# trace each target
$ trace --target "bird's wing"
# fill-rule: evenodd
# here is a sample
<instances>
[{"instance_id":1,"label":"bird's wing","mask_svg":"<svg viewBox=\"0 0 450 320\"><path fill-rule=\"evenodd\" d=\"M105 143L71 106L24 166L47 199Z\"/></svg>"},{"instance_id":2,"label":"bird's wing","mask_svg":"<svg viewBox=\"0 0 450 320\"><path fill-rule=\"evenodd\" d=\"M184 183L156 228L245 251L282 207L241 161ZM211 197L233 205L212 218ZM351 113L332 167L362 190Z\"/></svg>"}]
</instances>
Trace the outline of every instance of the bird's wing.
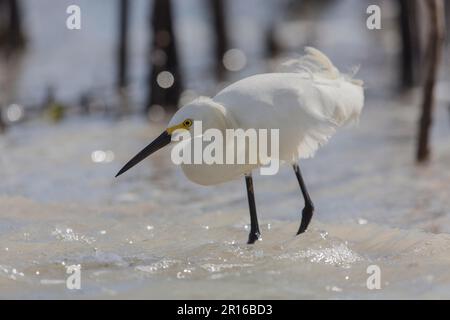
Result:
<instances>
[{"instance_id":1,"label":"bird's wing","mask_svg":"<svg viewBox=\"0 0 450 320\"><path fill-rule=\"evenodd\" d=\"M238 127L246 129L250 128L261 129L279 129L280 135L280 140L289 140L289 143L280 144L280 157L284 160L293 160L299 157L305 158L313 156L318 147L327 141L330 136L334 133L337 127L353 117L358 115L362 106L362 89L340 78L334 80L322 77L314 79L307 78L301 73L271 73L249 77L234 83L217 94L213 100L225 107L228 117L233 119Z\"/></svg>"},{"instance_id":2,"label":"bird's wing","mask_svg":"<svg viewBox=\"0 0 450 320\"><path fill-rule=\"evenodd\" d=\"M358 119L363 107L364 97L362 82L354 79L349 75L341 74L328 57L317 49L307 47L303 57L286 62L283 66L284 72L262 74L246 78L231 85L217 94L213 99L226 108L229 118L233 118L239 127L244 128L269 129L279 129L280 135L280 155L284 160L309 157L313 156L318 147L326 142L339 126Z\"/></svg>"}]
</instances>

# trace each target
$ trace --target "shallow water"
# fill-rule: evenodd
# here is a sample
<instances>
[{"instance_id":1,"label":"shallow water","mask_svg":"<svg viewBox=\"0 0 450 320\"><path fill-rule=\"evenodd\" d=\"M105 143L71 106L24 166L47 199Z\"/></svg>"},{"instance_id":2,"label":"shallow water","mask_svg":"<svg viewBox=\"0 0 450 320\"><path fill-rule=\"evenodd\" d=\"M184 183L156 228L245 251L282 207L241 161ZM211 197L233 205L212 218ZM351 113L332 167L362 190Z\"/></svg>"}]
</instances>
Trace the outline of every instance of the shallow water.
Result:
<instances>
[{"instance_id":1,"label":"shallow water","mask_svg":"<svg viewBox=\"0 0 450 320\"><path fill-rule=\"evenodd\" d=\"M236 181L213 187L201 187L188 182L180 170L170 163L169 150L161 151L118 179L113 176L123 164L163 129L163 124L149 124L142 119L132 118L119 121L90 118L74 118L52 126L42 120L29 122L13 127L0 140L0 298L285 298L289 299L312 298L344 299L355 298L450 298L450 200L448 196L450 152L448 148L449 126L447 83L442 83L433 131L433 160L428 166L417 166L413 160L419 95L393 99L386 94L394 88L395 61L385 42L393 42L392 35L372 33L360 27L364 20L364 1L342 0L318 17L319 25L299 18L300 23L282 23L280 27L294 51L310 39L296 39L304 34L313 34L313 44L328 53L340 68L359 63L364 65L359 76L365 80L368 100L359 127L340 131L313 159L302 162L302 170L317 210L308 233L295 238L303 203L295 176L290 168L285 167L274 177L255 177L255 194L263 239L252 246L246 245L249 219L244 181ZM42 20L33 1L27 1L33 40L17 90L25 101L39 100L45 86L58 84L58 98L68 99L101 83L108 87L113 78L113 34L109 32L116 11L104 10L107 2L99 2L86 17L86 28L102 13L102 27L95 26L95 32L83 32L69 38L63 29L51 28L49 35L40 37L53 23L63 23L63 15ZM239 7L238 1L233 1L233 35L236 46L245 49L250 67L233 77L240 78L249 73L261 72L261 30L266 12L263 8L252 21L241 17L254 9L253 5ZM201 83L212 61L204 59L210 49L205 40L193 45L181 44L190 86L201 92L216 91ZM132 83L138 87L144 83L143 61L146 36L140 27L146 21L142 9L133 24ZM198 19L197 0L185 5L188 14L181 16L178 28L187 34L179 41L187 41L189 32L200 32L199 40L208 37L205 19ZM66 285L66 266L81 264L81 290L67 290ZM381 290L368 290L366 270L372 264L381 268ZM74 72L66 62L66 51L75 52L73 65L85 64ZM48 41L63 49L50 56ZM80 46L80 42L94 44L97 55L88 55L91 45ZM73 74L71 80L57 78L62 74ZM47 9L55 1L44 1L41 7ZM85 9L89 2L79 1ZM65 1L58 7L64 12Z\"/></svg>"},{"instance_id":2,"label":"shallow water","mask_svg":"<svg viewBox=\"0 0 450 320\"><path fill-rule=\"evenodd\" d=\"M263 238L252 247L245 244L248 231L248 212L244 181L235 181L214 187L196 186L185 179L180 169L170 163L169 150L160 152L119 179L112 178L123 163L161 130L157 124L151 130L146 123L138 119L123 120L116 123L93 119L75 119L53 126L44 126L38 122L30 122L0 138L2 153L0 159L3 182L0 186L0 298L327 298L450 298L450 215L447 189L450 179L446 166L450 158L447 144L449 131L447 110L438 107L433 140L433 160L428 167L416 166L412 160L416 114L406 101L393 101L389 106L370 100L358 127L342 131L311 160L304 161L302 168L317 209L309 232L294 238L299 223L302 201L295 177L289 168L283 168L276 177L255 177L256 200ZM80 264L82 268L81 290L66 290L66 265ZM378 265L381 269L381 290L367 290L368 265Z\"/></svg>"}]
</instances>

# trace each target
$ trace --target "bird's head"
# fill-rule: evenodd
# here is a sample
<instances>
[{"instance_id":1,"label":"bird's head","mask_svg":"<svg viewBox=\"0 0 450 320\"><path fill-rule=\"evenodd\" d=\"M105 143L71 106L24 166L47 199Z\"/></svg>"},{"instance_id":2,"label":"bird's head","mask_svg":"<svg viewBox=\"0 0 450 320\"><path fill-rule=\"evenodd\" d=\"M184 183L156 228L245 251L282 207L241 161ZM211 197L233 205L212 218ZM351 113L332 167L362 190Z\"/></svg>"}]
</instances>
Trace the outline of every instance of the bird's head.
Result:
<instances>
[{"instance_id":1,"label":"bird's head","mask_svg":"<svg viewBox=\"0 0 450 320\"><path fill-rule=\"evenodd\" d=\"M226 127L226 119L224 115L224 108L220 105L214 102L210 98L201 97L179 109L174 115L170 121L165 131L164 131L154 140L129 161L117 174L116 177L124 173L155 152L171 143L172 140L179 140L177 139L173 139L176 135L188 131L194 138L194 125L197 123L201 123L202 131L203 132L207 129L215 128L223 131Z\"/></svg>"}]
</instances>

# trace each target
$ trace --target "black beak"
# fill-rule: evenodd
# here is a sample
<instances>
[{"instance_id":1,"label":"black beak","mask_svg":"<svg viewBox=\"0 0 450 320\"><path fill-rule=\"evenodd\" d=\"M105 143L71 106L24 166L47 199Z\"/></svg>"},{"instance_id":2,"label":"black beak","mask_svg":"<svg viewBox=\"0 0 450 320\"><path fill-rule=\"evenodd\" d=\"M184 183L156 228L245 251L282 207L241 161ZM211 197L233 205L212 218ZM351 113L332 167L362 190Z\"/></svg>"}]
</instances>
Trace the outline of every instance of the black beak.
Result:
<instances>
[{"instance_id":1,"label":"black beak","mask_svg":"<svg viewBox=\"0 0 450 320\"><path fill-rule=\"evenodd\" d=\"M146 147L135 156L117 173L115 177L119 176L130 169L143 160L158 150L167 145L171 142L171 135L166 131L165 131Z\"/></svg>"}]
</instances>

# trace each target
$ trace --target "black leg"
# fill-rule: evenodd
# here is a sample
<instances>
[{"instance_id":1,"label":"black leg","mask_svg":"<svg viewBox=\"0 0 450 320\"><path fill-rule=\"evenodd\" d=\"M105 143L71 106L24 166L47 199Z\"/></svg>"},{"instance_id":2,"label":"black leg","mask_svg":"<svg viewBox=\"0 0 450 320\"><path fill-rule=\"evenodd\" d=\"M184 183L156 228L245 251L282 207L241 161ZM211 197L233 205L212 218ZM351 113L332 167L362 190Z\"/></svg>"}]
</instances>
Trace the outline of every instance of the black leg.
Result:
<instances>
[{"instance_id":1,"label":"black leg","mask_svg":"<svg viewBox=\"0 0 450 320\"><path fill-rule=\"evenodd\" d=\"M250 213L251 227L248 242L246 243L251 244L252 244L257 240L259 239L260 235L259 227L257 217L256 207L255 203L253 183L252 176L253 175L249 174L245 176L247 192L249 207Z\"/></svg>"},{"instance_id":2,"label":"black leg","mask_svg":"<svg viewBox=\"0 0 450 320\"><path fill-rule=\"evenodd\" d=\"M305 232L310 222L313 215L314 210L314 206L309 195L302 177L299 165L298 164L294 164L293 166L297 179L299 183L304 200L305 204L305 206L302 212L302 215L301 224L297 233L297 235L301 234L301 233Z\"/></svg>"}]
</instances>

